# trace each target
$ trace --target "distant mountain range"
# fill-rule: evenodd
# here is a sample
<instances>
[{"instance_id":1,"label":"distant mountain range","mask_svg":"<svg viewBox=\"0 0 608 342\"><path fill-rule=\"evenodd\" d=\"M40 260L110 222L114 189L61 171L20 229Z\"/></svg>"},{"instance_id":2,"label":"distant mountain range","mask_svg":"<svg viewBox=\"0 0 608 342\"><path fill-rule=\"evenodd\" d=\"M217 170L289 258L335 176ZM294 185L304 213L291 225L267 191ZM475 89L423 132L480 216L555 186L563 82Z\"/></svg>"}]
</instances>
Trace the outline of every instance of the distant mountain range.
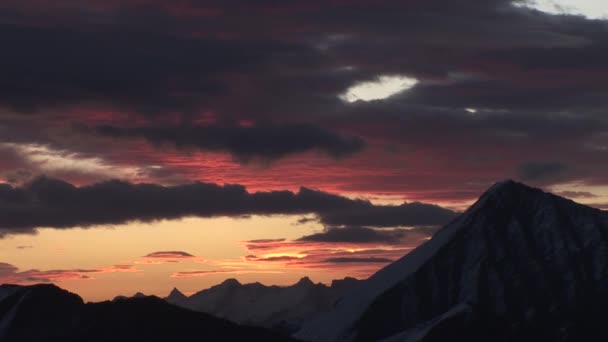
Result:
<instances>
[{"instance_id":1,"label":"distant mountain range","mask_svg":"<svg viewBox=\"0 0 608 342\"><path fill-rule=\"evenodd\" d=\"M307 277L289 287L267 286L258 283L242 285L233 279L188 297L175 289L164 301L156 297L120 298L111 302L84 304L79 297L50 285L24 287L0 286L0 341L128 341L192 340L188 336L214 341L281 341L287 338L260 328L251 328L195 311L202 311L238 322L295 332L293 337L301 341L323 342L361 341L412 342L461 341L473 342L608 341L605 313L608 306L608 213L511 181L495 184L470 208L442 229L429 241L364 281L349 279L334 282L331 286L312 283Z\"/></svg>"},{"instance_id":2,"label":"distant mountain range","mask_svg":"<svg viewBox=\"0 0 608 342\"><path fill-rule=\"evenodd\" d=\"M0 288L0 341L5 342L123 342L144 341L148 342L163 341L289 341L289 338L258 328L242 326L210 315L180 308L155 297L129 298L117 301L85 304L79 296L52 285L17 286L3 284Z\"/></svg>"},{"instance_id":3,"label":"distant mountain range","mask_svg":"<svg viewBox=\"0 0 608 342\"><path fill-rule=\"evenodd\" d=\"M260 283L240 284L236 279L228 279L221 284L199 292L187 297L174 289L166 300L176 305L196 311L204 312L242 324L254 325L290 331L298 328L301 324L324 312L330 311L338 300L346 293L357 286L360 281L353 278L346 278L342 280L334 280L330 287L320 283L315 284L309 278L305 277L295 284L287 287L275 286L266 286Z\"/></svg>"},{"instance_id":4,"label":"distant mountain range","mask_svg":"<svg viewBox=\"0 0 608 342\"><path fill-rule=\"evenodd\" d=\"M354 278L347 278L340 280L334 280L330 286L319 283L313 283L308 277L304 277L294 285L288 286L266 286L260 283L241 284L235 279L229 279L220 284L196 293L188 297L175 288L165 299L169 303L198 312L203 312L238 323L264 327L288 333L299 329L301 325L322 313L330 311L338 300L345 294L357 286L361 281ZM128 297L118 296L113 300L121 300ZM130 298L143 297L140 292Z\"/></svg>"},{"instance_id":5,"label":"distant mountain range","mask_svg":"<svg viewBox=\"0 0 608 342\"><path fill-rule=\"evenodd\" d=\"M303 340L324 342L343 341L401 341L405 342L464 341L608 341L605 313L608 306L608 213L511 181L495 184L472 207L441 230L428 242L372 276L339 302L335 309L310 323L294 336Z\"/></svg>"}]
</instances>

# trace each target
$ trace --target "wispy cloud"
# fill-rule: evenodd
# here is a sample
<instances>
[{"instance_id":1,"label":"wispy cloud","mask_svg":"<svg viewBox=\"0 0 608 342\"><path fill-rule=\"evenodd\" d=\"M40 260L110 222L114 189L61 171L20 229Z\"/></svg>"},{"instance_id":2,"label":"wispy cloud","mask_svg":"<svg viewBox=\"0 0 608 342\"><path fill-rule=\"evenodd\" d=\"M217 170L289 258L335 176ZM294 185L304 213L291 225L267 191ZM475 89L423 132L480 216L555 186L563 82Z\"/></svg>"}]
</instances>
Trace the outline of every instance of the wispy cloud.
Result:
<instances>
[{"instance_id":1,"label":"wispy cloud","mask_svg":"<svg viewBox=\"0 0 608 342\"><path fill-rule=\"evenodd\" d=\"M141 270L132 265L115 265L98 269L71 269L63 270L59 269L55 270L39 270L35 269L19 272L18 268L12 265L5 263L0 263L0 283L30 283L53 282L57 282L65 280L87 280L94 279L92 275L106 273L128 273L143 272Z\"/></svg>"},{"instance_id":2,"label":"wispy cloud","mask_svg":"<svg viewBox=\"0 0 608 342\"><path fill-rule=\"evenodd\" d=\"M180 263L183 261L188 261L196 263L206 263L207 261L205 258L199 257L183 251L159 251L150 253L142 257L144 259L133 261L134 264L146 265L150 265L171 264Z\"/></svg>"},{"instance_id":3,"label":"wispy cloud","mask_svg":"<svg viewBox=\"0 0 608 342\"><path fill-rule=\"evenodd\" d=\"M176 272L171 275L171 278L184 278L199 277L203 277L211 275L224 274L231 274L235 275L248 274L277 274L284 273L281 271L275 271L269 270L265 271L245 270L203 270L199 271L188 271Z\"/></svg>"},{"instance_id":4,"label":"wispy cloud","mask_svg":"<svg viewBox=\"0 0 608 342\"><path fill-rule=\"evenodd\" d=\"M324 231L295 240L276 239L254 240L243 242L243 246L248 254L242 258L245 263L255 265L259 267L310 270L338 270L353 276L366 277L375 272L383 266L401 257L429 238L436 229L432 228L388 230L359 227L349 228L331 228Z\"/></svg>"},{"instance_id":5,"label":"wispy cloud","mask_svg":"<svg viewBox=\"0 0 608 342\"><path fill-rule=\"evenodd\" d=\"M162 251L160 252L156 252L150 253L144 256L144 257L149 258L160 258L171 259L192 258L196 258L195 256L186 252L178 251Z\"/></svg>"}]
</instances>

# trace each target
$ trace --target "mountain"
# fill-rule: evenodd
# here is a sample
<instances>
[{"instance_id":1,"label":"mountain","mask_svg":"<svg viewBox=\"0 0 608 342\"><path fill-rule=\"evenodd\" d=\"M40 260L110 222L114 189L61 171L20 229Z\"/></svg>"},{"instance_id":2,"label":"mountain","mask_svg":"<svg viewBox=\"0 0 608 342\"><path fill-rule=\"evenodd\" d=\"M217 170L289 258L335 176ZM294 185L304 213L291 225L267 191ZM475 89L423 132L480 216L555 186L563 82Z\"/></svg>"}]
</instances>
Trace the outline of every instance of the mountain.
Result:
<instances>
[{"instance_id":1,"label":"mountain","mask_svg":"<svg viewBox=\"0 0 608 342\"><path fill-rule=\"evenodd\" d=\"M376 273L338 303L335 309L311 322L296 334L297 338L312 341L426 341L608 341L608 330L605 326L604 312L608 306L608 213L511 181L495 184L469 209L437 233L433 238L404 257Z\"/></svg>"},{"instance_id":2,"label":"mountain","mask_svg":"<svg viewBox=\"0 0 608 342\"><path fill-rule=\"evenodd\" d=\"M186 297L175 288L166 300L179 306L196 311L208 313L220 317L242 324L254 325L277 329L284 331L292 331L298 329L301 323L309 320L324 312L330 311L334 305L343 295L357 286L361 282L353 278L347 278L333 281L331 286L313 283L309 278L305 277L293 285L285 287L277 286L266 286L260 283L242 284L235 279L229 279L220 284Z\"/></svg>"},{"instance_id":3,"label":"mountain","mask_svg":"<svg viewBox=\"0 0 608 342\"><path fill-rule=\"evenodd\" d=\"M172 304L176 305L186 300L188 296L186 296L176 288L174 288L166 298L164 298L166 301Z\"/></svg>"},{"instance_id":4,"label":"mountain","mask_svg":"<svg viewBox=\"0 0 608 342\"><path fill-rule=\"evenodd\" d=\"M113 341L191 341L195 336L197 341L286 341L290 339L263 329L243 326L202 313L194 312L172 305L157 297L127 298L122 300L97 303L86 303L78 296L53 285L39 285L29 286L1 285L0 290L0 342L52 342L56 341L67 342L86 341L90 342Z\"/></svg>"}]
</instances>

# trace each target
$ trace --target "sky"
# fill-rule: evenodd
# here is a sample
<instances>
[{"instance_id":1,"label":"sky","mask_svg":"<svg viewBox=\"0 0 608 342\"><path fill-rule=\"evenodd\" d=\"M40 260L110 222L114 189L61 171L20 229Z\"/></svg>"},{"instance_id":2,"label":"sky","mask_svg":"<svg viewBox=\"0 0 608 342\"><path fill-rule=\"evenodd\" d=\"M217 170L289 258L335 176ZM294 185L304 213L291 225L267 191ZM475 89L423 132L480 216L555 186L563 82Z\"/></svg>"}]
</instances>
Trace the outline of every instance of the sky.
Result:
<instances>
[{"instance_id":1,"label":"sky","mask_svg":"<svg viewBox=\"0 0 608 342\"><path fill-rule=\"evenodd\" d=\"M233 277L243 282L288 285L305 276L323 283L348 276L364 278L418 246L477 199L492 183L505 179L517 180L601 209L608 209L608 19L608 4L592 0L459 0L322 0L292 1L196 0L2 0L0 10L0 282L24 284L51 282L93 301L141 292L164 296L175 286L188 295Z\"/></svg>"}]
</instances>

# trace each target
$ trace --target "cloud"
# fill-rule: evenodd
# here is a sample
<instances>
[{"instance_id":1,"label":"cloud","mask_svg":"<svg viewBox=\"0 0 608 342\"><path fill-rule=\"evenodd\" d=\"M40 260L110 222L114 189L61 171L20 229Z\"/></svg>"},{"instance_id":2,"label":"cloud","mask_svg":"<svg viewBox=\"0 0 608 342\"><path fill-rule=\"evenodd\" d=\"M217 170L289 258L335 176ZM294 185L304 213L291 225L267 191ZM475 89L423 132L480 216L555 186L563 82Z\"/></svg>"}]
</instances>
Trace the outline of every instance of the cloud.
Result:
<instances>
[{"instance_id":1,"label":"cloud","mask_svg":"<svg viewBox=\"0 0 608 342\"><path fill-rule=\"evenodd\" d=\"M202 264L207 262L207 260L201 257L198 257L186 252L180 251L160 251L147 254L148 255L143 256L144 259L132 261L135 265L151 265L174 264L180 263L186 261Z\"/></svg>"},{"instance_id":2,"label":"cloud","mask_svg":"<svg viewBox=\"0 0 608 342\"><path fill-rule=\"evenodd\" d=\"M563 163L550 161L551 162L528 162L520 165L518 171L520 177L524 180L535 180L554 177L558 176L566 171L567 167Z\"/></svg>"},{"instance_id":3,"label":"cloud","mask_svg":"<svg viewBox=\"0 0 608 342\"><path fill-rule=\"evenodd\" d=\"M406 225L441 225L445 224L455 217L454 212L437 206L415 202L411 203L405 203L398 206L370 206L354 211L340 211L329 213L321 217L321 222L328 225L339 225L354 226L358 225L380 227L394 227L403 225L404 221L409 223Z\"/></svg>"},{"instance_id":4,"label":"cloud","mask_svg":"<svg viewBox=\"0 0 608 342\"><path fill-rule=\"evenodd\" d=\"M152 184L135 184L119 181L111 181L80 187L60 180L42 177L22 187L15 187L5 184L0 184L0 213L3 219L0 223L0 234L31 233L38 227L65 228L115 224L121 224L133 221L142 221L146 222L165 219L174 219L191 216L204 217L258 215L290 215L316 213L324 222L327 216L333 224L347 223L353 218L343 213L351 211L370 213L392 212L392 206L377 206L367 201L350 199L338 195L302 188L296 193L285 191L260 192L250 193L241 185L219 185L207 183L195 183L168 187ZM392 217L390 223L384 220L377 222L377 226L385 226L389 223L399 225L436 224L442 220L446 221L456 214L439 207L412 203L411 211L405 204L406 214L402 218ZM370 217L364 217L372 223Z\"/></svg>"},{"instance_id":5,"label":"cloud","mask_svg":"<svg viewBox=\"0 0 608 342\"><path fill-rule=\"evenodd\" d=\"M355 137L347 138L320 127L308 124L288 124L286 125L224 126L213 125L203 126L155 127L145 127L123 128L111 126L101 126L96 129L99 134L119 138L132 138L141 137L156 145L163 144L171 144L178 148L197 148L210 151L226 151L242 162L247 162L253 159L270 160L278 159L293 154L316 150L322 151L335 158L345 157L361 150L366 145L361 138Z\"/></svg>"},{"instance_id":6,"label":"cloud","mask_svg":"<svg viewBox=\"0 0 608 342\"><path fill-rule=\"evenodd\" d=\"M608 210L608 203L590 203L589 206L597 208L603 210Z\"/></svg>"},{"instance_id":7,"label":"cloud","mask_svg":"<svg viewBox=\"0 0 608 342\"><path fill-rule=\"evenodd\" d=\"M285 239L255 239L257 240L252 240L246 241L249 243L270 243L283 242L287 240Z\"/></svg>"},{"instance_id":8,"label":"cloud","mask_svg":"<svg viewBox=\"0 0 608 342\"><path fill-rule=\"evenodd\" d=\"M4 42L0 75L0 134L2 142L49 147L51 157L73 155L84 161L100 160L97 172L89 172L89 165L73 164L77 170L44 169L44 163L32 163L13 151L0 151L0 178L19 184L43 173L81 185L117 177L136 182L175 184L198 180L242 184L251 189L294 189L302 185L343 193L397 195L409 201L451 202L460 207L498 179L522 176L537 185L549 187L561 183L608 184L605 150L608 146L607 107L608 42L605 38L605 21L573 16L557 16L514 5L513 0L411 1L338 1L274 2L185 0L181 1L29 1L7 0L0 3L0 40ZM353 86L383 75L406 75L419 81L413 88L380 101L346 103L338 98ZM310 125L313 138L296 136L265 144L259 126L287 129L301 124ZM213 134L226 129L229 137L254 135L257 142L244 147L236 138L225 144ZM250 158L275 159L290 156L263 169L233 162ZM94 131L83 132L75 127L105 127L115 128L122 134L101 136ZM567 172L553 171L523 164L559 161ZM351 157L337 161L299 152L315 151ZM356 149L353 136L365 141L365 150ZM163 145L190 146L167 150Z\"/></svg>"},{"instance_id":9,"label":"cloud","mask_svg":"<svg viewBox=\"0 0 608 342\"><path fill-rule=\"evenodd\" d=\"M384 264L392 262L394 260L386 258L376 258L372 257L366 258L354 258L344 257L341 257L337 258L329 258L324 260L325 262L332 263L339 263L337 264L346 263L380 263Z\"/></svg>"},{"instance_id":10,"label":"cloud","mask_svg":"<svg viewBox=\"0 0 608 342\"><path fill-rule=\"evenodd\" d=\"M364 227L346 227L344 228L328 228L323 232L310 235L299 238L298 241L322 242L335 243L339 242L356 243L377 243L398 244L406 234L406 230L386 230L382 231Z\"/></svg>"},{"instance_id":11,"label":"cloud","mask_svg":"<svg viewBox=\"0 0 608 342\"><path fill-rule=\"evenodd\" d=\"M150 253L144 256L144 257L149 258L161 258L172 259L191 258L195 258L195 256L190 254L186 252L178 251L163 251L159 252L156 252Z\"/></svg>"},{"instance_id":12,"label":"cloud","mask_svg":"<svg viewBox=\"0 0 608 342\"><path fill-rule=\"evenodd\" d=\"M0 262L0 277L4 277L5 276L14 274L18 269L18 268L10 264L6 263Z\"/></svg>"},{"instance_id":13,"label":"cloud","mask_svg":"<svg viewBox=\"0 0 608 342\"><path fill-rule=\"evenodd\" d=\"M303 270L322 270L347 274L352 276L367 277L374 273L384 266L400 258L429 238L437 228L396 229L392 230L358 227L347 227L345 228L329 228L323 232L310 235L294 240L274 239L245 241L243 246L248 254L241 259L247 264L264 268L283 268Z\"/></svg>"},{"instance_id":14,"label":"cloud","mask_svg":"<svg viewBox=\"0 0 608 342\"><path fill-rule=\"evenodd\" d=\"M0 283L37 283L58 282L66 280L92 280L94 274L111 273L132 273L143 272L132 265L115 265L108 267L97 269L81 269L59 270L39 270L35 269L19 272L18 268L12 265L5 263L0 263Z\"/></svg>"},{"instance_id":15,"label":"cloud","mask_svg":"<svg viewBox=\"0 0 608 342\"><path fill-rule=\"evenodd\" d=\"M220 275L227 274L279 274L284 272L278 271L265 271L243 270L206 270L202 271L189 271L175 272L169 277L174 278L183 278L202 277L220 274Z\"/></svg>"},{"instance_id":16,"label":"cloud","mask_svg":"<svg viewBox=\"0 0 608 342\"><path fill-rule=\"evenodd\" d=\"M572 198L594 198L598 197L598 195L585 191L560 191L562 192L557 192L556 194L563 197Z\"/></svg>"}]
</instances>

